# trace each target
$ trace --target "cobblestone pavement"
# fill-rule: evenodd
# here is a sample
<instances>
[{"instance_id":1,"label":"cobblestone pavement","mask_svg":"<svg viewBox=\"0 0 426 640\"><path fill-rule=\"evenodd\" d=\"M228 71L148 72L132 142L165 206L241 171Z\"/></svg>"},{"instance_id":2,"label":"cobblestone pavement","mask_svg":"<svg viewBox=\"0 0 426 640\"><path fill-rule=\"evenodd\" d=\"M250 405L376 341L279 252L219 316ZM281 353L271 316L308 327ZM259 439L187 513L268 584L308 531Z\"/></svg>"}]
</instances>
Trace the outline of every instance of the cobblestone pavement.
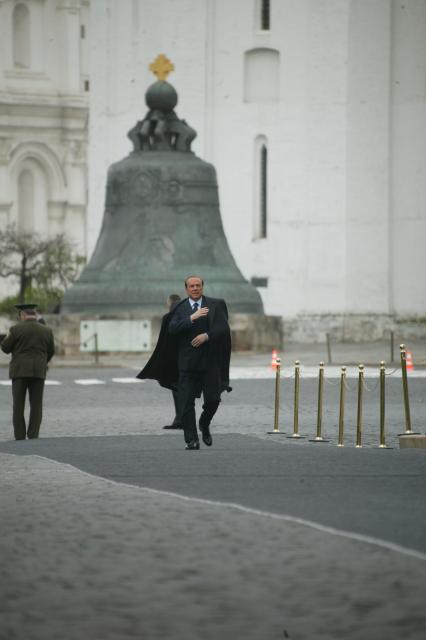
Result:
<instances>
[{"instance_id":1,"label":"cobblestone pavement","mask_svg":"<svg viewBox=\"0 0 426 640\"><path fill-rule=\"evenodd\" d=\"M210 504L119 484L84 474L69 466L39 458L0 454L2 482L1 507L1 640L128 640L200 640L273 640L283 638L295 640L400 640L423 640L426 621L424 610L425 561L419 558L268 515L237 508Z\"/></svg>"}]
</instances>

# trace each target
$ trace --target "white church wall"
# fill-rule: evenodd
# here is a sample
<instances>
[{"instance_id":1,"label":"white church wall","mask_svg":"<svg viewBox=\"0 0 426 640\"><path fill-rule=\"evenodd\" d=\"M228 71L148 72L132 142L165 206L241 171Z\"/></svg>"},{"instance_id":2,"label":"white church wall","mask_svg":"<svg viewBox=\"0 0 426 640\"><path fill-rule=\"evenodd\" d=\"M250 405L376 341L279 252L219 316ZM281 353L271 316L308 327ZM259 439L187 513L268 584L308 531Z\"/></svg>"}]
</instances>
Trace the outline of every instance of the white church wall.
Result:
<instances>
[{"instance_id":1,"label":"white church wall","mask_svg":"<svg viewBox=\"0 0 426 640\"><path fill-rule=\"evenodd\" d=\"M257 32L253 13L244 10L245 2L235 2L234 20L230 19L229 2L215 2L215 74L221 80L214 97L215 139L213 159L218 169L225 229L233 252L246 277L268 277L268 289L260 289L267 313L292 316L298 312L341 311L344 297L344 244L346 111L344 106L347 2L322 3L320 10L312 11L311 3L272 2L271 29L267 34ZM280 50L280 87L279 102L244 103L244 55L257 47ZM252 149L256 135L267 136L269 153L268 198L268 238L253 241L250 227L244 222L251 219L253 210L253 190L256 180ZM273 66L269 82L275 82Z\"/></svg>"},{"instance_id":2,"label":"white church wall","mask_svg":"<svg viewBox=\"0 0 426 640\"><path fill-rule=\"evenodd\" d=\"M411 0L409 4L394 2L393 36L394 40L392 90L392 222L391 247L393 259L393 310L400 316L415 315L426 316L426 124L426 3L422 0Z\"/></svg>"},{"instance_id":3,"label":"white church wall","mask_svg":"<svg viewBox=\"0 0 426 640\"><path fill-rule=\"evenodd\" d=\"M425 0L413 0L402 4L385 0L289 0L271 1L270 30L259 29L259 0L180 0L179 7L171 0L136 0L132 3L91 1L91 128L88 239L89 253L93 248L102 222L108 165L126 155L132 147L125 134L146 112L144 93L154 79L147 67L159 52L166 53L176 66L170 80L180 94L176 112L199 132L192 149L217 168L222 218L229 245L245 278L267 279L267 287L259 288L268 314L278 314L289 320L301 317L305 323L321 327L316 336L333 322L350 333L351 316L363 335L363 318L375 318L378 333L391 314L426 314L425 280L417 275L424 271L425 209L425 46ZM267 237L259 236L259 139L267 145ZM410 244L409 255L401 249L401 238ZM261 69L261 82L256 86L255 69Z\"/></svg>"},{"instance_id":4,"label":"white church wall","mask_svg":"<svg viewBox=\"0 0 426 640\"><path fill-rule=\"evenodd\" d=\"M346 264L347 268L346 287L346 311L350 313L389 313L389 278L390 258L389 253L390 157L390 104L391 4L386 0L379 0L373 3L362 1L351 4L349 27L347 113L347 170L346 201L347 221Z\"/></svg>"},{"instance_id":5,"label":"white church wall","mask_svg":"<svg viewBox=\"0 0 426 640\"><path fill-rule=\"evenodd\" d=\"M87 42L81 43L81 24L88 19L89 0L66 2L59 0L1 0L0 5L0 183L0 224L2 229L9 224L17 224L19 228L49 236L65 231L80 253L86 253L85 223L87 192L87 95L83 81L88 72L80 64L80 51L87 51ZM16 284L9 280L0 282L0 296L16 293ZM22 37L25 32L29 36L26 43Z\"/></svg>"}]
</instances>

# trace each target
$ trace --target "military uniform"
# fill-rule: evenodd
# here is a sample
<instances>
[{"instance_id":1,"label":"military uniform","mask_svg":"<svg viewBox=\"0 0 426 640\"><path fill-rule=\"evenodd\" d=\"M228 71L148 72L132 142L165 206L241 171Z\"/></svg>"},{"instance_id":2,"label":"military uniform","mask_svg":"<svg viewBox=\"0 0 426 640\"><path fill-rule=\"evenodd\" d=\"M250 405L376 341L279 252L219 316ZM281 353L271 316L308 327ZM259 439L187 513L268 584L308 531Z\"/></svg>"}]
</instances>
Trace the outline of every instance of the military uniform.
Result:
<instances>
[{"instance_id":1,"label":"military uniform","mask_svg":"<svg viewBox=\"0 0 426 640\"><path fill-rule=\"evenodd\" d=\"M37 322L36 317L28 318L13 325L1 344L2 350L7 354L12 353L9 369L9 376L12 380L13 410L13 424L15 439L22 440L26 438L38 438L42 416L43 395L48 363L54 355L54 338L51 329ZM27 431L24 414L26 396L27 390L29 395L30 409L30 416Z\"/></svg>"}]
</instances>

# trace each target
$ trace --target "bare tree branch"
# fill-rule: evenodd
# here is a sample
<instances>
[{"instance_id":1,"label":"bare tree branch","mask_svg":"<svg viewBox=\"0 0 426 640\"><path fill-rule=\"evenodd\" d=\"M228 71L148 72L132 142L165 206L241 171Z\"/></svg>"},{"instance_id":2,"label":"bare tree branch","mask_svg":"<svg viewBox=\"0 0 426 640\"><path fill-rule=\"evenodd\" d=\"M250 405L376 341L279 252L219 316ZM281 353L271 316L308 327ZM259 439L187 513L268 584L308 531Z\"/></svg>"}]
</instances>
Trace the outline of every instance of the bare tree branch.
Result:
<instances>
[{"instance_id":1,"label":"bare tree branch","mask_svg":"<svg viewBox=\"0 0 426 640\"><path fill-rule=\"evenodd\" d=\"M23 303L27 291L33 283L46 292L65 288L76 279L84 259L75 253L73 245L64 234L59 234L53 238L46 240L35 234L18 232L14 227L9 227L5 230L0 232L0 274L4 277L13 277L19 281L19 298Z\"/></svg>"}]
</instances>

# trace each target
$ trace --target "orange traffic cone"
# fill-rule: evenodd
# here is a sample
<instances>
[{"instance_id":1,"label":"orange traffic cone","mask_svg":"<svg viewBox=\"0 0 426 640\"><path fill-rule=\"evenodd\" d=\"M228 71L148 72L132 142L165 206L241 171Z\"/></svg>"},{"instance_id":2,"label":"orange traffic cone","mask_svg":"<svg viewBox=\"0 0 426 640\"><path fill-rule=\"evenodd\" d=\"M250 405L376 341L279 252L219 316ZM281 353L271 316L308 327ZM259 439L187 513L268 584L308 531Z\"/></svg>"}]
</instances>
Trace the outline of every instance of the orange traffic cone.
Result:
<instances>
[{"instance_id":1,"label":"orange traffic cone","mask_svg":"<svg viewBox=\"0 0 426 640\"><path fill-rule=\"evenodd\" d=\"M271 364L271 366L274 370L277 366L277 357L278 357L276 348L275 350L274 348L272 351Z\"/></svg>"},{"instance_id":2,"label":"orange traffic cone","mask_svg":"<svg viewBox=\"0 0 426 640\"><path fill-rule=\"evenodd\" d=\"M413 363L412 352L407 350L406 353L406 368L407 372L412 372L414 369Z\"/></svg>"}]
</instances>

